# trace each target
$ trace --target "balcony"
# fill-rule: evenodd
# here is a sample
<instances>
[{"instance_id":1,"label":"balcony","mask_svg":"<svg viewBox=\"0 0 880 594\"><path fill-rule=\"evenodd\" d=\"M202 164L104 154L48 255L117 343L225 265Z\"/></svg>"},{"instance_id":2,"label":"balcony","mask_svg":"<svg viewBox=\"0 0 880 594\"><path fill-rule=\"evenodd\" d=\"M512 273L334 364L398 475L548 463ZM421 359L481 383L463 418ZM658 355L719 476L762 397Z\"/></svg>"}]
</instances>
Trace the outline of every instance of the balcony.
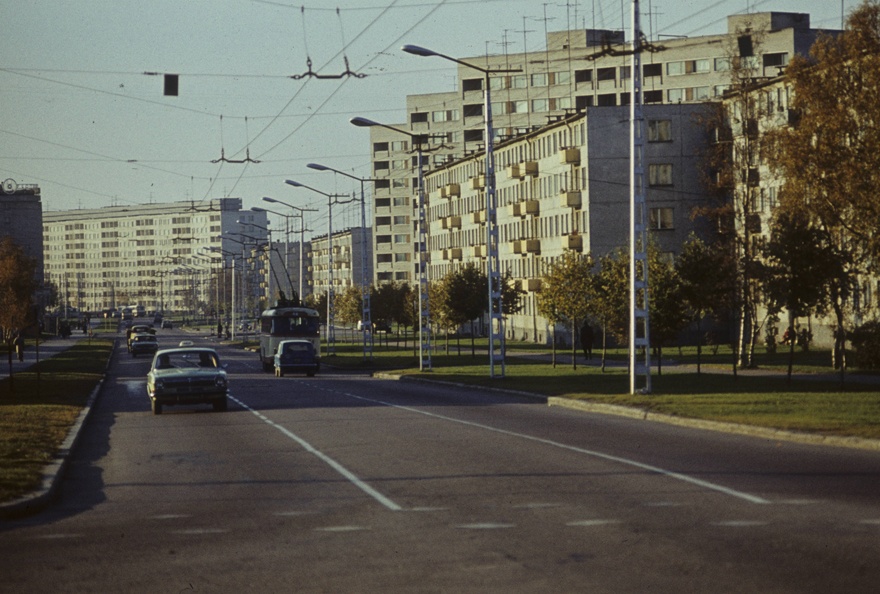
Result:
<instances>
[{"instance_id":1,"label":"balcony","mask_svg":"<svg viewBox=\"0 0 880 594\"><path fill-rule=\"evenodd\" d=\"M472 222L476 224L482 224L486 222L486 210L479 210L481 211L476 211L472 213Z\"/></svg>"},{"instance_id":2,"label":"balcony","mask_svg":"<svg viewBox=\"0 0 880 594\"><path fill-rule=\"evenodd\" d=\"M538 163L537 161L526 161L519 165L523 176L537 177L539 172Z\"/></svg>"},{"instance_id":3,"label":"balcony","mask_svg":"<svg viewBox=\"0 0 880 594\"><path fill-rule=\"evenodd\" d=\"M507 175L509 179L521 179L521 170L519 164L513 164L506 168Z\"/></svg>"},{"instance_id":4,"label":"balcony","mask_svg":"<svg viewBox=\"0 0 880 594\"><path fill-rule=\"evenodd\" d=\"M470 185L471 189L476 190L481 190L485 189L485 176L481 175L470 178Z\"/></svg>"},{"instance_id":5,"label":"balcony","mask_svg":"<svg viewBox=\"0 0 880 594\"><path fill-rule=\"evenodd\" d=\"M561 203L563 207L576 208L581 208L582 204L582 196L580 191L563 191L561 194Z\"/></svg>"},{"instance_id":6,"label":"balcony","mask_svg":"<svg viewBox=\"0 0 880 594\"><path fill-rule=\"evenodd\" d=\"M460 184L456 183L450 183L445 186L447 197L460 197L461 191Z\"/></svg>"},{"instance_id":7,"label":"balcony","mask_svg":"<svg viewBox=\"0 0 880 594\"><path fill-rule=\"evenodd\" d=\"M471 247L471 253L472 257L479 258L486 257L488 252L486 245L475 245Z\"/></svg>"},{"instance_id":8,"label":"balcony","mask_svg":"<svg viewBox=\"0 0 880 594\"><path fill-rule=\"evenodd\" d=\"M565 249L580 252L583 250L583 237L580 235L570 235L562 237L562 245L563 249Z\"/></svg>"},{"instance_id":9,"label":"balcony","mask_svg":"<svg viewBox=\"0 0 880 594\"><path fill-rule=\"evenodd\" d=\"M580 149L576 148L565 148L560 150L559 155L561 164L580 165L581 158Z\"/></svg>"}]
</instances>

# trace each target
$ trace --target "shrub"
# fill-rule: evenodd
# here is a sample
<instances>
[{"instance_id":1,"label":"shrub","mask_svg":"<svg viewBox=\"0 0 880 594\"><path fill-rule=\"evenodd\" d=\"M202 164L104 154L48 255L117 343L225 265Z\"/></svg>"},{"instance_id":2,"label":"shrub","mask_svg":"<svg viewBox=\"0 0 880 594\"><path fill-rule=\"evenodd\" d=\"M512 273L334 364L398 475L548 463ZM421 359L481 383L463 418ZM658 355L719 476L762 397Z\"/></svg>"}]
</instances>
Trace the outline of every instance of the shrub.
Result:
<instances>
[{"instance_id":1,"label":"shrub","mask_svg":"<svg viewBox=\"0 0 880 594\"><path fill-rule=\"evenodd\" d=\"M849 336L850 341L854 350L855 365L861 369L880 369L880 321L872 321L864 324L853 330Z\"/></svg>"}]
</instances>

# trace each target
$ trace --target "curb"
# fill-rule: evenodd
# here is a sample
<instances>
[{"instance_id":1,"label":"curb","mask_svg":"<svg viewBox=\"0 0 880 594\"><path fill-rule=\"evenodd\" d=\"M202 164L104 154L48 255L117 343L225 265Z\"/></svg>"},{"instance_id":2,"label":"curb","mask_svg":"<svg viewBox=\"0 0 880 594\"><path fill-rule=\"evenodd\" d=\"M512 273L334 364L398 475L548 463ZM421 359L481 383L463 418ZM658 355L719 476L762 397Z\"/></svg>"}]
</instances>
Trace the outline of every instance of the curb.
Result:
<instances>
[{"instance_id":1,"label":"curb","mask_svg":"<svg viewBox=\"0 0 880 594\"><path fill-rule=\"evenodd\" d=\"M647 421L656 422L685 427L783 441L814 445L819 445L876 451L880 451L880 440L841 436L815 434L734 423L681 417L663 413L656 413L637 408L591 402L560 397L548 397L548 406L556 406L593 413L620 416Z\"/></svg>"},{"instance_id":2,"label":"curb","mask_svg":"<svg viewBox=\"0 0 880 594\"><path fill-rule=\"evenodd\" d=\"M116 339L105 369L105 374L92 391L86 403L71 427L66 438L61 444L52 461L43 468L41 486L34 491L14 500L0 504L0 519L13 519L32 515L43 511L52 501L56 496L61 483L61 479L67 467L70 455L77 444L83 427L91 412L103 386L113 354L118 346L118 339Z\"/></svg>"}]
</instances>

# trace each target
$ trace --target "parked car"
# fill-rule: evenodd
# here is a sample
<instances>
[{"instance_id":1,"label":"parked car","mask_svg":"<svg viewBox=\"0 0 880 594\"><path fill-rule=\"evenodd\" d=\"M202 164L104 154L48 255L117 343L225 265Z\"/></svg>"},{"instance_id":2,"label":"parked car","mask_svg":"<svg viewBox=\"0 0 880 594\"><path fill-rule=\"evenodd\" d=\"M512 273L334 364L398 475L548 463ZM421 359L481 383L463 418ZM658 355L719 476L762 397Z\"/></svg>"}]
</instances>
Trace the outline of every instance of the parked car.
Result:
<instances>
[{"instance_id":1,"label":"parked car","mask_svg":"<svg viewBox=\"0 0 880 594\"><path fill-rule=\"evenodd\" d=\"M172 329L173 327L171 320L167 319L163 319L161 323L161 329Z\"/></svg>"},{"instance_id":2,"label":"parked car","mask_svg":"<svg viewBox=\"0 0 880 594\"><path fill-rule=\"evenodd\" d=\"M227 397L228 388L227 375L218 355L214 349L200 347L159 350L155 355L147 379L147 392L151 402L153 414L157 415L161 414L164 406L176 405L210 403L215 411L226 411L228 406Z\"/></svg>"},{"instance_id":3,"label":"parked car","mask_svg":"<svg viewBox=\"0 0 880 594\"><path fill-rule=\"evenodd\" d=\"M391 326L386 322L380 321L365 324L362 320L359 320L357 324L357 331L364 331L365 329L369 332L373 331L372 328L375 328L376 333L391 333Z\"/></svg>"},{"instance_id":4,"label":"parked car","mask_svg":"<svg viewBox=\"0 0 880 594\"><path fill-rule=\"evenodd\" d=\"M158 350L158 342L155 335L147 333L141 333L132 335L129 341L128 349L133 358L141 354L155 354Z\"/></svg>"},{"instance_id":5,"label":"parked car","mask_svg":"<svg viewBox=\"0 0 880 594\"><path fill-rule=\"evenodd\" d=\"M311 341L305 340L284 340L279 343L274 359L274 369L276 377L283 377L285 373L304 372L307 376L312 377L319 371L320 363L320 357Z\"/></svg>"}]
</instances>

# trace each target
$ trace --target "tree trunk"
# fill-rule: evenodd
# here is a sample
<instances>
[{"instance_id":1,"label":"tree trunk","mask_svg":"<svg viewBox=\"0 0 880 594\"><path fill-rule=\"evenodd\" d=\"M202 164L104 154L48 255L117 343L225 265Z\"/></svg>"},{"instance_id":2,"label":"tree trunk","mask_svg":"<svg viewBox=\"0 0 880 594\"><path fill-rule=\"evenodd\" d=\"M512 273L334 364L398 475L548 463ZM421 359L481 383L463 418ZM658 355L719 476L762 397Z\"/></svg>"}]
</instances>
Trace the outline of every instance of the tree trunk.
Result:
<instances>
[{"instance_id":1,"label":"tree trunk","mask_svg":"<svg viewBox=\"0 0 880 594\"><path fill-rule=\"evenodd\" d=\"M572 367L575 371L577 368L577 362L576 364L577 357L577 353L576 346L577 348L576 333L576 321L572 320L572 332L571 336L572 340L571 347Z\"/></svg>"}]
</instances>

